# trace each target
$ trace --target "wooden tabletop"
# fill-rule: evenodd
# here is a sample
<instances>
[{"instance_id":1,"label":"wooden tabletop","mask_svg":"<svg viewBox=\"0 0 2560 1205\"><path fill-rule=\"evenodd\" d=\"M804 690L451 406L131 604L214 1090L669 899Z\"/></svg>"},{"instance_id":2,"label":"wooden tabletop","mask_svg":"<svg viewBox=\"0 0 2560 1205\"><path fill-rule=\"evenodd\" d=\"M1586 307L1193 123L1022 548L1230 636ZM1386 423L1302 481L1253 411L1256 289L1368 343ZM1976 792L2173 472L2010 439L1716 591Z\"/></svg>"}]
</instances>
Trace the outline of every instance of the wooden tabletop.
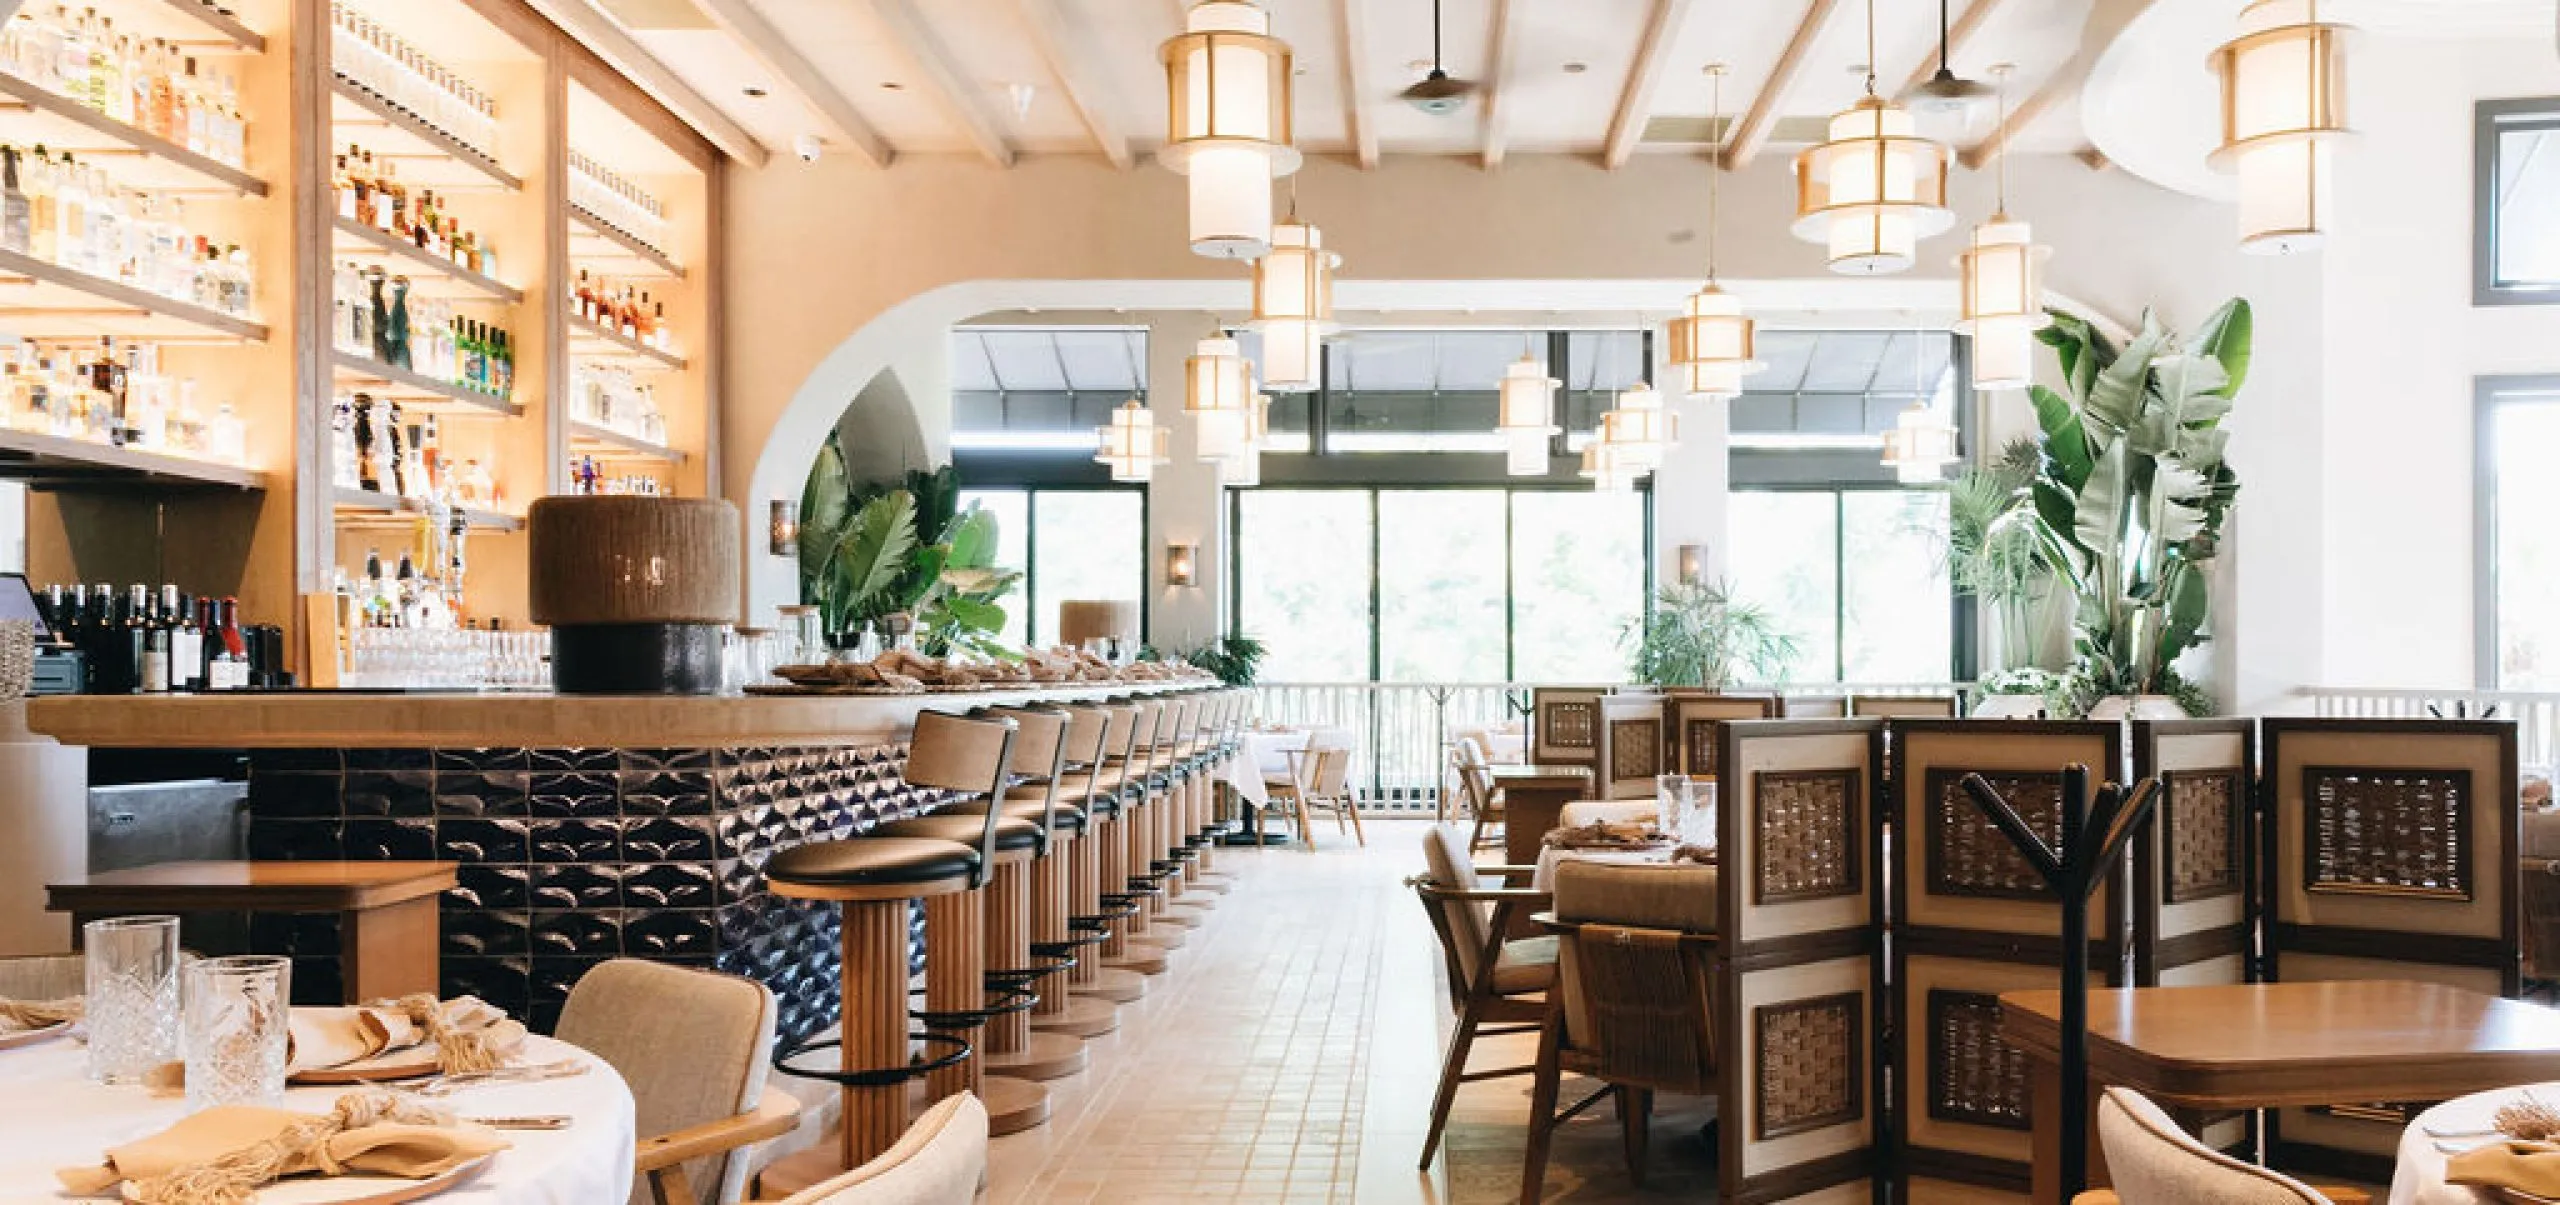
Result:
<instances>
[{"instance_id":1,"label":"wooden tabletop","mask_svg":"<svg viewBox=\"0 0 2560 1205\"><path fill-rule=\"evenodd\" d=\"M1593 773L1589 767L1569 765L1497 764L1488 767L1491 779L1497 784L1506 787L1537 788L1587 788L1592 781Z\"/></svg>"},{"instance_id":2,"label":"wooden tabletop","mask_svg":"<svg viewBox=\"0 0 2560 1205\"><path fill-rule=\"evenodd\" d=\"M2204 1108L2324 1104L2369 1100L2434 1100L2498 1085L2560 1078L2560 1011L2438 984L2403 981L2340 981L2098 990L2089 993L2091 1075L2098 1081L2129 1086L2173 1104ZM2059 1059L2060 992L2043 990L2002 994L2002 1037L2030 1057L2049 1062Z\"/></svg>"},{"instance_id":3,"label":"wooden tabletop","mask_svg":"<svg viewBox=\"0 0 2560 1205\"><path fill-rule=\"evenodd\" d=\"M456 863L436 861L387 861L369 862L181 861L101 873L48 886L48 911L104 913L150 911L257 910L276 911L344 911L377 908L439 893L456 885Z\"/></svg>"}]
</instances>

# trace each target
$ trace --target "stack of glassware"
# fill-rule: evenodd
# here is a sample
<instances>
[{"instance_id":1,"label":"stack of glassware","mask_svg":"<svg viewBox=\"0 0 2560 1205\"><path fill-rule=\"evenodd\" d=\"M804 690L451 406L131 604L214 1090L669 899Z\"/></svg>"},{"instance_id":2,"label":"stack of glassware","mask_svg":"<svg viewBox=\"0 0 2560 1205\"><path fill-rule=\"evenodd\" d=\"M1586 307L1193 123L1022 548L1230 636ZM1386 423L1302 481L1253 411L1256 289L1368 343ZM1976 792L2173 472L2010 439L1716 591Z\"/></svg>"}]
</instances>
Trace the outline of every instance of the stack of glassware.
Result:
<instances>
[{"instance_id":1,"label":"stack of glassware","mask_svg":"<svg viewBox=\"0 0 2560 1205\"><path fill-rule=\"evenodd\" d=\"M571 365L570 416L572 420L619 433L654 445L665 446L668 440L666 420L655 399L654 387L622 366L576 360Z\"/></svg>"},{"instance_id":2,"label":"stack of glassware","mask_svg":"<svg viewBox=\"0 0 2560 1205\"><path fill-rule=\"evenodd\" d=\"M572 207L584 211L588 216L633 237L661 254L666 254L667 241L666 216L663 204L647 191L574 149L568 153L569 197Z\"/></svg>"},{"instance_id":3,"label":"stack of glassware","mask_svg":"<svg viewBox=\"0 0 2560 1205\"><path fill-rule=\"evenodd\" d=\"M521 689L548 686L549 633L542 631L364 626L349 630L340 680L348 687L387 688Z\"/></svg>"},{"instance_id":4,"label":"stack of glassware","mask_svg":"<svg viewBox=\"0 0 2560 1205\"><path fill-rule=\"evenodd\" d=\"M197 60L173 42L116 33L112 19L86 7L75 18L64 3L23 8L0 29L0 70L76 101L104 115L234 168L245 167L245 130L236 81L228 74L200 73Z\"/></svg>"},{"instance_id":5,"label":"stack of glassware","mask_svg":"<svg viewBox=\"0 0 2560 1205\"><path fill-rule=\"evenodd\" d=\"M332 66L337 76L487 157L493 158L499 129L493 99L344 0L332 0Z\"/></svg>"}]
</instances>

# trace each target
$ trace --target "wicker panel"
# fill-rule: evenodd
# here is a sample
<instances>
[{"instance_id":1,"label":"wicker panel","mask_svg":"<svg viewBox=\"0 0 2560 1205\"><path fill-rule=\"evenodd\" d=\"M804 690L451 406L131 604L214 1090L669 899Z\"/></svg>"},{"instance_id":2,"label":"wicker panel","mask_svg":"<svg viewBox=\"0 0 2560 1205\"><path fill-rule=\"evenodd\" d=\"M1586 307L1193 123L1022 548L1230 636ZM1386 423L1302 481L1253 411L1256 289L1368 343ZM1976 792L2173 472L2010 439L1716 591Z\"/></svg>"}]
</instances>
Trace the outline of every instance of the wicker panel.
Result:
<instances>
[{"instance_id":1,"label":"wicker panel","mask_svg":"<svg viewBox=\"0 0 2560 1205\"><path fill-rule=\"evenodd\" d=\"M1649 780L1663 771L1661 726L1658 721L1640 720L1619 720L1610 724L1610 777L1615 781Z\"/></svg>"},{"instance_id":2,"label":"wicker panel","mask_svg":"<svg viewBox=\"0 0 2560 1205\"><path fill-rule=\"evenodd\" d=\"M1694 776L1715 776L1718 772L1717 760L1720 742L1720 731L1723 721L1705 718L1689 718L1682 726L1681 742L1686 752L1685 772Z\"/></svg>"},{"instance_id":3,"label":"wicker panel","mask_svg":"<svg viewBox=\"0 0 2560 1205\"><path fill-rule=\"evenodd\" d=\"M2303 798L2306 833L2304 867L2307 890L2315 893L2368 894L2469 901L2474 897L2470 835L2473 798L2469 771L2315 767L2303 769Z\"/></svg>"},{"instance_id":4,"label":"wicker panel","mask_svg":"<svg viewBox=\"0 0 2560 1205\"><path fill-rule=\"evenodd\" d=\"M1933 989L1927 995L1926 1071L1928 1113L1931 1117L1952 1122L2023 1131L2028 1130L2028 1059L1999 1037L2000 1008L1995 994Z\"/></svg>"},{"instance_id":5,"label":"wicker panel","mask_svg":"<svg viewBox=\"0 0 2560 1205\"><path fill-rule=\"evenodd\" d=\"M1925 777L1925 848L1927 879L1922 888L1934 895L2046 900L2054 897L2031 865L1963 791L1961 783L1972 771L1959 768L1932 768ZM1983 776L2033 830L2051 846L2060 840L2063 775L2058 772L1988 771Z\"/></svg>"},{"instance_id":6,"label":"wicker panel","mask_svg":"<svg viewBox=\"0 0 2560 1205\"><path fill-rule=\"evenodd\" d=\"M1598 708L1597 702L1582 700L1548 702L1542 709L1540 744L1544 746L1579 749L1591 749L1597 747L1595 738Z\"/></svg>"},{"instance_id":7,"label":"wicker panel","mask_svg":"<svg viewBox=\"0 0 2560 1205\"><path fill-rule=\"evenodd\" d=\"M2164 776L2164 800L2159 810L2163 848L2167 851L2166 900L2174 905L2232 895L2243 888L2243 827L2245 807L2241 772L2233 771L2178 772Z\"/></svg>"},{"instance_id":8,"label":"wicker panel","mask_svg":"<svg viewBox=\"0 0 2560 1205\"><path fill-rule=\"evenodd\" d=\"M1855 769L1784 772L1764 770L1753 777L1758 813L1758 845L1754 859L1754 902L1762 904L1853 895L1860 891L1860 835L1857 822L1863 775Z\"/></svg>"},{"instance_id":9,"label":"wicker panel","mask_svg":"<svg viewBox=\"0 0 2560 1205\"><path fill-rule=\"evenodd\" d=\"M1862 1086L1867 1071L1862 1056L1864 998L1855 992L1761 1006L1753 1011L1756 1092L1753 1137L1756 1142L1854 1121L1862 1115Z\"/></svg>"}]
</instances>

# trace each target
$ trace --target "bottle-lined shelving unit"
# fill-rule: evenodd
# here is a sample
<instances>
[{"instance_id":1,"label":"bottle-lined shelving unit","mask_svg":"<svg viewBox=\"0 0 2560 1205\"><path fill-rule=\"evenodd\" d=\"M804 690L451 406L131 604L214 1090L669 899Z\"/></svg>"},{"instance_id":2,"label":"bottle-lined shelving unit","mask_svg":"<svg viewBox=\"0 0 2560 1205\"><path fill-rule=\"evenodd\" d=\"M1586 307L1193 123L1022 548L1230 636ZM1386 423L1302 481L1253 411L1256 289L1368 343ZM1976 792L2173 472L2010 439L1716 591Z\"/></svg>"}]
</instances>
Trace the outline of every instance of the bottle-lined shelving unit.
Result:
<instances>
[{"instance_id":1,"label":"bottle-lined shelving unit","mask_svg":"<svg viewBox=\"0 0 2560 1205\"><path fill-rule=\"evenodd\" d=\"M63 203L112 205L143 259L59 241L64 221L22 242L0 225L0 359L79 384L69 404L0 395L0 475L43 491L29 504L29 570L39 579L171 580L191 594L237 595L258 619L302 630L311 596L328 593L397 528L420 533L418 579L448 587L463 620L526 623L524 510L539 496L589 488L704 495L716 486L710 453L716 357L708 314L719 161L709 144L521 0L84 0L56 21L51 5L28 5L0 37L0 141L15 152L14 185ZM67 44L100 48L110 73L80 75ZM469 557L422 533L460 517ZM132 402L124 396L124 361L135 362Z\"/></svg>"}]
</instances>

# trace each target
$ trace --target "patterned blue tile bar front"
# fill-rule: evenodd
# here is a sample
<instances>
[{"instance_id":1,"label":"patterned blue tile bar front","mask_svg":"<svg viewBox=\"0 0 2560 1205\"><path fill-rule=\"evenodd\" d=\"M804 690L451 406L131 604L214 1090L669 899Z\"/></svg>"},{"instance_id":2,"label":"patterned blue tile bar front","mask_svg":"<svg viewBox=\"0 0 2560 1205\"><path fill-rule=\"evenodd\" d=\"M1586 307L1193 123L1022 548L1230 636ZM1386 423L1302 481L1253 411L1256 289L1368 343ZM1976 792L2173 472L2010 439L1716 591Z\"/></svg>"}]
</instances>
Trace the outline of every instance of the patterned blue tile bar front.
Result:
<instances>
[{"instance_id":1,"label":"patterned blue tile bar front","mask_svg":"<svg viewBox=\"0 0 2560 1205\"><path fill-rule=\"evenodd\" d=\"M475 994L549 1029L571 984L599 960L619 956L714 968L760 979L776 991L784 1035L799 1037L834 1024L839 1003L840 927L835 907L789 901L767 893L761 868L774 853L806 842L841 838L929 808L940 795L903 783L904 744L652 749L262 749L250 751L250 857L285 859L447 859L463 864L442 909L444 990ZM260 951L336 953L333 918L292 917L293 924L253 930L252 942Z\"/></svg>"}]
</instances>

